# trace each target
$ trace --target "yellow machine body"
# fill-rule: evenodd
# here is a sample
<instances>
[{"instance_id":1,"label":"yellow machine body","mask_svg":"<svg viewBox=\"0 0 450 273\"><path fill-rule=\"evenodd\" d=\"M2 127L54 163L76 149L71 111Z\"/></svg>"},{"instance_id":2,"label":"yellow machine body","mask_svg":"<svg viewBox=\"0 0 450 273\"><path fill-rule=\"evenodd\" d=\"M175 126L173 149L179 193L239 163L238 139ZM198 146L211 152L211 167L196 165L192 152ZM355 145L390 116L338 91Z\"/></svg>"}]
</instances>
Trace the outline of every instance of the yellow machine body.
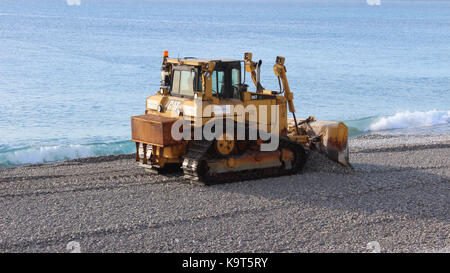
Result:
<instances>
[{"instance_id":1,"label":"yellow machine body","mask_svg":"<svg viewBox=\"0 0 450 273\"><path fill-rule=\"evenodd\" d=\"M137 149L136 158L140 165L151 170L161 170L170 165L184 170L186 176L192 180L212 181L221 175L235 176L235 180L241 180L246 177L258 177L259 173L282 174L294 168L300 169L306 158L307 150L314 149L325 154L331 159L345 165L349 165L347 144L348 130L343 122L317 121L312 117L297 120L291 91L287 80L283 57L277 57L273 72L279 79L280 91L264 90L259 80L259 70L261 63L252 62L252 53L245 53L244 60L180 59L171 59L164 55L162 66L162 77L160 90L154 95L147 98L145 114L131 117L132 137ZM259 139L255 140L239 140L233 133L211 141L184 139L174 139L172 135L172 126L180 119L191 123L193 132L198 127L204 127L208 122L225 118L239 124L261 128L268 133L280 137L281 143L278 149L271 151L261 151L259 147L263 141ZM246 72L250 72L256 91L248 91L241 78ZM244 62L245 71L241 71L241 62ZM272 127L275 120L277 124L276 131ZM292 114L294 118L288 118L288 111Z\"/></svg>"}]
</instances>

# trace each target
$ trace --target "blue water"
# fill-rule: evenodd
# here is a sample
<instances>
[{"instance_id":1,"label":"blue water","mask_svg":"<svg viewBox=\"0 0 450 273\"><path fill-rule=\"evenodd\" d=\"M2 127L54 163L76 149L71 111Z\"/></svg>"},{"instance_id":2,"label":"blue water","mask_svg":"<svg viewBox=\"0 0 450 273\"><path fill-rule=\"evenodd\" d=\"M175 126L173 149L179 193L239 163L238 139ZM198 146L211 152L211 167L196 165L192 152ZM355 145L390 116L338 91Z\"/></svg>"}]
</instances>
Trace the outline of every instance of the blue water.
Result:
<instances>
[{"instance_id":1,"label":"blue water","mask_svg":"<svg viewBox=\"0 0 450 273\"><path fill-rule=\"evenodd\" d=\"M134 152L134 145L130 141L129 116L144 113L145 98L158 90L162 52L167 49L172 57L187 56L242 59L244 51L252 51L255 59L263 59L261 80L265 88L277 90L278 84L271 68L277 55L285 56L289 82L294 92L297 116L304 117L313 115L318 119L339 120L347 122L352 136L368 133L450 133L450 1L382 1L380 6L370 6L364 0L352 1L248 1L167 1L47 0L33 1L1 0L0 5L0 167L53 161L88 156Z\"/></svg>"}]
</instances>

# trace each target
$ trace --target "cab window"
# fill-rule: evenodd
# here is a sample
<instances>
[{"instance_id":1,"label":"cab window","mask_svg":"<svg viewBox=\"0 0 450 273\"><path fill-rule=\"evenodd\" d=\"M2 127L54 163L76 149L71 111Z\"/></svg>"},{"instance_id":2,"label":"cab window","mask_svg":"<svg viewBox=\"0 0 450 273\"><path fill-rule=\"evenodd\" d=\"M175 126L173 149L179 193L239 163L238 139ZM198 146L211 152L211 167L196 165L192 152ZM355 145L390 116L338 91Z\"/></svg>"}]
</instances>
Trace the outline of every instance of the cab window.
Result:
<instances>
[{"instance_id":1,"label":"cab window","mask_svg":"<svg viewBox=\"0 0 450 273\"><path fill-rule=\"evenodd\" d=\"M179 92L180 79L181 71L177 70L174 70L173 73L172 87L171 89L172 93L178 94Z\"/></svg>"},{"instance_id":2,"label":"cab window","mask_svg":"<svg viewBox=\"0 0 450 273\"><path fill-rule=\"evenodd\" d=\"M196 71L195 69L186 69L180 70L176 69L178 70L173 70L172 82L171 95L193 96L197 88L199 83ZM201 91L201 86L199 91Z\"/></svg>"},{"instance_id":3,"label":"cab window","mask_svg":"<svg viewBox=\"0 0 450 273\"><path fill-rule=\"evenodd\" d=\"M224 71L213 71L211 78L212 80L212 94L215 96L222 97L225 90L225 75Z\"/></svg>"},{"instance_id":4,"label":"cab window","mask_svg":"<svg viewBox=\"0 0 450 273\"><path fill-rule=\"evenodd\" d=\"M233 68L232 71L231 75L232 89L232 97L238 99L240 99L239 84L240 86L240 69Z\"/></svg>"},{"instance_id":5,"label":"cab window","mask_svg":"<svg viewBox=\"0 0 450 273\"><path fill-rule=\"evenodd\" d=\"M232 71L232 85L236 87L240 84L240 70L235 68L233 68Z\"/></svg>"},{"instance_id":6,"label":"cab window","mask_svg":"<svg viewBox=\"0 0 450 273\"><path fill-rule=\"evenodd\" d=\"M212 94L213 96L217 96L217 89L218 91L217 84L217 75L216 71L213 71L212 76L211 74L212 90Z\"/></svg>"},{"instance_id":7,"label":"cab window","mask_svg":"<svg viewBox=\"0 0 450 273\"><path fill-rule=\"evenodd\" d=\"M183 95L193 95L194 89L195 72L193 71L183 71L185 70L181 71L181 75L180 84L179 93Z\"/></svg>"}]
</instances>

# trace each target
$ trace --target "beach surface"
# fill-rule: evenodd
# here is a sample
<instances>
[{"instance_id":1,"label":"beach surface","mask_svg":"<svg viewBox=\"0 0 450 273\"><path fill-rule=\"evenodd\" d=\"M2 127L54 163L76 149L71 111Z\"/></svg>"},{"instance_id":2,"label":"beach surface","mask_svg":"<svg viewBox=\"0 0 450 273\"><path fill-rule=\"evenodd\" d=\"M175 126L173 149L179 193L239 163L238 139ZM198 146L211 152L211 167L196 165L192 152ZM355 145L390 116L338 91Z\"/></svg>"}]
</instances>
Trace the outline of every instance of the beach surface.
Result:
<instances>
[{"instance_id":1,"label":"beach surface","mask_svg":"<svg viewBox=\"0 0 450 273\"><path fill-rule=\"evenodd\" d=\"M450 134L423 136L391 136L371 135L354 138L350 142L350 160L354 168L352 172L313 153L302 174L204 187L190 185L178 174L164 176L148 174L134 162L134 155L121 155L86 158L55 163L0 169L0 252L69 252L70 246L79 244L81 252L373 252L450 252Z\"/></svg>"}]
</instances>

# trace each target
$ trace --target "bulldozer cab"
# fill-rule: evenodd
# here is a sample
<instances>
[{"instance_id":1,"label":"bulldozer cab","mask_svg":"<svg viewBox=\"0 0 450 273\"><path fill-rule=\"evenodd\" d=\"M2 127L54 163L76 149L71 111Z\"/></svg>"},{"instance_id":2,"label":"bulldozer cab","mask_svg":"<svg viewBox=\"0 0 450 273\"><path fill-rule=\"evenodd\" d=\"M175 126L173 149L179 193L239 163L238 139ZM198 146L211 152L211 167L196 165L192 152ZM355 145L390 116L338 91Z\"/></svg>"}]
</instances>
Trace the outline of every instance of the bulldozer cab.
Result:
<instances>
[{"instance_id":1,"label":"bulldozer cab","mask_svg":"<svg viewBox=\"0 0 450 273\"><path fill-rule=\"evenodd\" d=\"M212 72L211 79L212 83L211 85L212 95L220 99L241 99L240 89L241 81L241 66L239 61L231 61L227 62L217 62L214 71Z\"/></svg>"},{"instance_id":2,"label":"bulldozer cab","mask_svg":"<svg viewBox=\"0 0 450 273\"><path fill-rule=\"evenodd\" d=\"M167 74L163 74L162 83L168 87L168 91L172 96L192 98L197 93L204 93L205 89L202 82L205 71L205 64L214 63L214 69L208 73L208 78L211 82L211 96L220 100L229 99L241 99L241 62L237 60L216 60L194 59L189 58L181 60L175 59L168 59L167 63L171 64L171 67Z\"/></svg>"}]
</instances>

